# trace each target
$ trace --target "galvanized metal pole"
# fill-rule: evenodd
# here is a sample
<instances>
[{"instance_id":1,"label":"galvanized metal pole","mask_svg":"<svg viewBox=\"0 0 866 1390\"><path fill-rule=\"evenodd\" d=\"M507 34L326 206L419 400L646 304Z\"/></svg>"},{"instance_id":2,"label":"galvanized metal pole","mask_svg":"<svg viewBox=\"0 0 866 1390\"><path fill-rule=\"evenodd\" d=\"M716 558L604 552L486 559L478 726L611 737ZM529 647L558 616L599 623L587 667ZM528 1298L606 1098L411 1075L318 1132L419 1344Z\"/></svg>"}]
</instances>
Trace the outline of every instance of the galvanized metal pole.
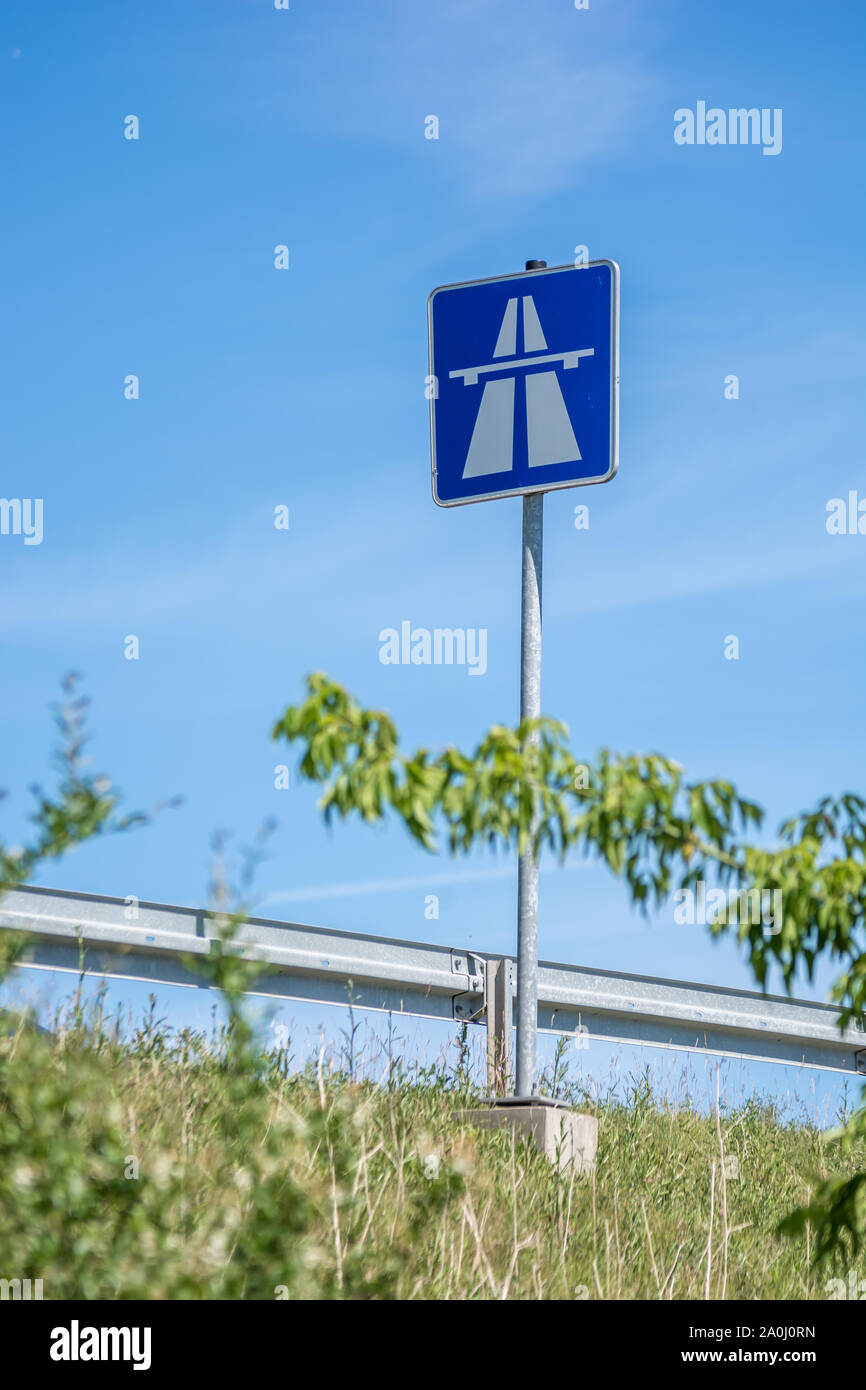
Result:
<instances>
[{"instance_id":1,"label":"galvanized metal pole","mask_svg":"<svg viewBox=\"0 0 866 1390\"><path fill-rule=\"evenodd\" d=\"M538 913L539 879L537 858L531 845L518 861L518 918L516 1092L517 1096L529 1096L535 1092L536 1072L538 987ZM542 587L543 518L543 492L523 496L521 626L521 669L520 720L539 718L541 710ZM546 268L546 260L528 260L524 267L528 271ZM534 818L531 829L535 832L536 822Z\"/></svg>"},{"instance_id":2,"label":"galvanized metal pole","mask_svg":"<svg viewBox=\"0 0 866 1390\"><path fill-rule=\"evenodd\" d=\"M518 867L517 1036L516 1092L517 1096L529 1096L535 1091L538 984L538 861L531 845L520 857ZM520 720L539 718L541 709L542 590L543 492L523 497L521 635L521 679Z\"/></svg>"}]
</instances>

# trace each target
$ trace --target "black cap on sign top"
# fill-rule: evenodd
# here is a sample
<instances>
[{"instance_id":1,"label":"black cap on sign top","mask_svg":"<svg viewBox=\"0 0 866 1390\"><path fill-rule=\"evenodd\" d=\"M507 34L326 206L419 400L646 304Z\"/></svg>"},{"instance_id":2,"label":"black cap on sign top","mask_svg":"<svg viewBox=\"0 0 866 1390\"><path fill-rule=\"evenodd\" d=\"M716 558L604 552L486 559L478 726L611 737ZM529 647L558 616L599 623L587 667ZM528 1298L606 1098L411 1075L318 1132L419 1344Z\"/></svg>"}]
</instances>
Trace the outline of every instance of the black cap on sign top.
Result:
<instances>
[{"instance_id":1,"label":"black cap on sign top","mask_svg":"<svg viewBox=\"0 0 866 1390\"><path fill-rule=\"evenodd\" d=\"M526 271L541 269L547 267L547 262L544 260L539 260L535 259L526 261L525 266Z\"/></svg>"}]
</instances>

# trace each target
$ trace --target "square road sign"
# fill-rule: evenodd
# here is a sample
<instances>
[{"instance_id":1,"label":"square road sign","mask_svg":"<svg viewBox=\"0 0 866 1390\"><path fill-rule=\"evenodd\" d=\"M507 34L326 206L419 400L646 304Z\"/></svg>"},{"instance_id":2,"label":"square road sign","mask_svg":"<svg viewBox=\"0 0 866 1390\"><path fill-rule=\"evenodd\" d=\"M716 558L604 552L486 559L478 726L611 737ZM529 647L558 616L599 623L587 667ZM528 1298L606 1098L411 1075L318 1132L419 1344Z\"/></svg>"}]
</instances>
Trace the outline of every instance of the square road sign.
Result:
<instances>
[{"instance_id":1,"label":"square road sign","mask_svg":"<svg viewBox=\"0 0 866 1390\"><path fill-rule=\"evenodd\" d=\"M603 260L582 265L551 268L436 288L428 299L433 500L445 506L608 481L616 473L618 460L619 368L619 269L615 262Z\"/></svg>"}]
</instances>

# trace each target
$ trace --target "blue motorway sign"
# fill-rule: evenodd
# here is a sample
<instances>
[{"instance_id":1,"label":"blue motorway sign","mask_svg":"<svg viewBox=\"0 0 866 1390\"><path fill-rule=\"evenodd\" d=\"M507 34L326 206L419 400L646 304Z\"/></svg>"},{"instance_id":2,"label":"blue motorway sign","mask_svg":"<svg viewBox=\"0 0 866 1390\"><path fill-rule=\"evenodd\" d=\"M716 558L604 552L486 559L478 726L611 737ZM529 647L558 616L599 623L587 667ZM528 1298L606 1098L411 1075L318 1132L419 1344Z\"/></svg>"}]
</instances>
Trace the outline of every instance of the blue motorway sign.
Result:
<instances>
[{"instance_id":1,"label":"blue motorway sign","mask_svg":"<svg viewBox=\"0 0 866 1390\"><path fill-rule=\"evenodd\" d=\"M619 269L611 260L534 271L437 288L428 300L433 500L444 506L607 481L616 473L618 458L619 359L618 355Z\"/></svg>"}]
</instances>

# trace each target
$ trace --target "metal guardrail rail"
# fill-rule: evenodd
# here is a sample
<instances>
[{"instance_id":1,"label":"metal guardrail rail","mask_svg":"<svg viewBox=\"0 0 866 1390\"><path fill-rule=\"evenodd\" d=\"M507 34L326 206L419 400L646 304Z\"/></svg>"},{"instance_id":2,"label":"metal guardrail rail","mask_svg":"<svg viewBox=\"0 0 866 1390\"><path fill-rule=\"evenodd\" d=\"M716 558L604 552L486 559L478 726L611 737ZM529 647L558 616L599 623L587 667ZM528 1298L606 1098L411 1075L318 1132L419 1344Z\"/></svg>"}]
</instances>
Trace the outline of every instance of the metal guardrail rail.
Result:
<instances>
[{"instance_id":1,"label":"metal guardrail rail","mask_svg":"<svg viewBox=\"0 0 866 1390\"><path fill-rule=\"evenodd\" d=\"M540 1031L573 1034L580 1040L645 1045L760 1061L770 1061L866 1075L866 1032L863 1020L841 1031L831 1005L703 984L540 962L538 1024ZM512 957L253 918L240 931L244 955L268 965L253 994L336 1005L352 1002L354 1007L434 1018L486 1022L491 1075L496 1058L502 1085L510 1072L511 1019L517 971ZM33 938L25 962L31 967L199 988L204 984L181 957L208 954L213 934L208 911L26 886L0 898L0 927L24 931Z\"/></svg>"}]
</instances>

